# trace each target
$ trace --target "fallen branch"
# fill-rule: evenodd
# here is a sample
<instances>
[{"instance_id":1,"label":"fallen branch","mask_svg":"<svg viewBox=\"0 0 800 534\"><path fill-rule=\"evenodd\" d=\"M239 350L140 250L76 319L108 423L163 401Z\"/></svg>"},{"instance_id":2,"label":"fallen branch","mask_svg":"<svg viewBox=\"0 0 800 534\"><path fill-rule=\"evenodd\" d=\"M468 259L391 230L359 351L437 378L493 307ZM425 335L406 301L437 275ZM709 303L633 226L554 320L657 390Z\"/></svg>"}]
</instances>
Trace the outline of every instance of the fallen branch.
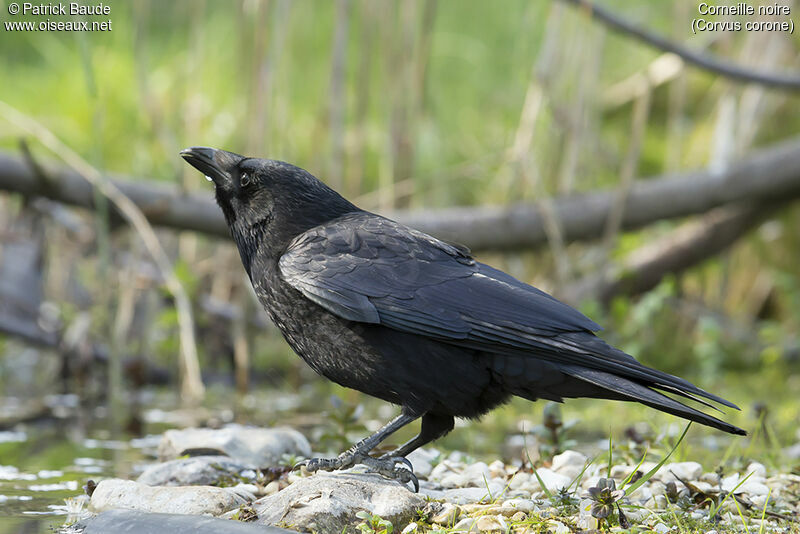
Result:
<instances>
[{"instance_id":1,"label":"fallen branch","mask_svg":"<svg viewBox=\"0 0 800 534\"><path fill-rule=\"evenodd\" d=\"M592 16L614 30L628 34L645 43L662 51L674 53L685 61L703 69L723 76L735 81L747 83L754 83L792 91L800 91L800 77L773 73L761 72L724 61L712 56L696 52L649 31L639 27L608 10L588 0L561 0L585 10Z\"/></svg>"},{"instance_id":2,"label":"fallen branch","mask_svg":"<svg viewBox=\"0 0 800 534\"><path fill-rule=\"evenodd\" d=\"M731 206L716 209L701 218L682 225L666 236L635 251L610 275L606 277L592 275L575 284L563 296L573 304L593 297L607 306L614 297L639 295L657 286L666 275L680 273L715 256L729 247L779 209L784 203L761 204L763 205Z\"/></svg>"},{"instance_id":3,"label":"fallen branch","mask_svg":"<svg viewBox=\"0 0 800 534\"><path fill-rule=\"evenodd\" d=\"M706 170L677 174L670 174L636 181L628 194L621 223L621 230L633 230L658 221L705 213L714 208L741 201L764 202L800 197L800 139L796 138L755 152L721 172L716 173ZM475 250L517 250L545 245L547 241L541 207L521 204L505 207L462 207L423 211L398 211L388 215L404 223L442 238L463 243ZM227 237L229 234L220 211L211 198L211 192L203 196L187 195L170 186L141 178L110 177L110 181L141 210L151 224ZM92 187L74 171L63 168L46 167L49 180L42 182L22 158L0 151L0 188L30 196L40 196L68 204L93 208ZM553 198L550 203L554 218L560 226L565 243L600 238L617 194L615 189Z\"/></svg>"}]
</instances>

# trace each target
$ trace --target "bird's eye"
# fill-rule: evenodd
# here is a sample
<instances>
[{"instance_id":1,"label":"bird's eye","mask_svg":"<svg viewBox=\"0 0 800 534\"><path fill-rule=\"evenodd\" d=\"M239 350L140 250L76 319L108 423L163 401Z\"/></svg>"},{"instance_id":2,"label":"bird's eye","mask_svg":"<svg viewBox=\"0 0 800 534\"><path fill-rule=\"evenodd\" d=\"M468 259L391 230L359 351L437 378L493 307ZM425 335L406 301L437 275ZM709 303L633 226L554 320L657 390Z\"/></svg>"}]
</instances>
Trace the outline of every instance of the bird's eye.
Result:
<instances>
[{"instance_id":1,"label":"bird's eye","mask_svg":"<svg viewBox=\"0 0 800 534\"><path fill-rule=\"evenodd\" d=\"M240 182L241 186L245 187L249 185L251 183L251 179L250 174L246 173L242 173L240 178Z\"/></svg>"}]
</instances>

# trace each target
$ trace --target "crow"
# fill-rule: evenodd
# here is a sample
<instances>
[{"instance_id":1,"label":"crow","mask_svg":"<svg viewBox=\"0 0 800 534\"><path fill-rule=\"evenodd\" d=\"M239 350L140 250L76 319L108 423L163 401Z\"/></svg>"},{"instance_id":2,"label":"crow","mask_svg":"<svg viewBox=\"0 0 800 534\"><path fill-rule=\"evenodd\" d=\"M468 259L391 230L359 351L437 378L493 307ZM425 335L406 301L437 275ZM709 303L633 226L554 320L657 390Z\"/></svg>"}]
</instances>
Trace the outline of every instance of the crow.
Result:
<instances>
[{"instance_id":1,"label":"crow","mask_svg":"<svg viewBox=\"0 0 800 534\"><path fill-rule=\"evenodd\" d=\"M179 154L215 184L215 194L258 299L294 351L317 373L337 383L402 407L396 418L337 457L309 459L303 464L308 471L337 470L361 464L383 475L419 486L406 455L454 429L454 418L477 418L514 396L555 401L580 397L632 401L733 434L744 435L746 431L677 401L666 392L718 409L703 398L738 410L737 406L680 378L650 368L593 334L602 328L581 313L544 292L486 264L476 261L466 247L446 242L355 206L304 169L279 161L246 157L219 149L192 146ZM375 458L368 453L394 432L421 417L420 433L391 453Z\"/></svg>"}]
</instances>

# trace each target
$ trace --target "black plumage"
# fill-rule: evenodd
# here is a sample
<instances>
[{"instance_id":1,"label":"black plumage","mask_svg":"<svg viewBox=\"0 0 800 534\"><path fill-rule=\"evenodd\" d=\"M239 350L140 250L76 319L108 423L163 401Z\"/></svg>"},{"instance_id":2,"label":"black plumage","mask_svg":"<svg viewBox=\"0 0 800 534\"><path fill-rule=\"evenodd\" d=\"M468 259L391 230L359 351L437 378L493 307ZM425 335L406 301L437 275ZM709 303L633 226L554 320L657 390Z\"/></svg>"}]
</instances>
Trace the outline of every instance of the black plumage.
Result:
<instances>
[{"instance_id":1,"label":"black plumage","mask_svg":"<svg viewBox=\"0 0 800 534\"><path fill-rule=\"evenodd\" d=\"M473 258L467 250L358 208L304 170L283 162L243 157L226 151L197 147L183 151L181 156L215 182L217 197L258 298L294 350L318 373L338 383L401 406L403 415L340 457L340 462L316 460L309 467L326 469L350 466L397 428L422 416L421 434L396 452L403 457L415 448L452 430L454 417L477 417L516 395L532 400L586 397L633 401L731 433L744 434L743 430L671 398L662 391L711 405L701 398L735 408L732 404L681 379L647 367L593 334L601 328L584 315L543 292ZM379 472L391 472L381 463Z\"/></svg>"}]
</instances>

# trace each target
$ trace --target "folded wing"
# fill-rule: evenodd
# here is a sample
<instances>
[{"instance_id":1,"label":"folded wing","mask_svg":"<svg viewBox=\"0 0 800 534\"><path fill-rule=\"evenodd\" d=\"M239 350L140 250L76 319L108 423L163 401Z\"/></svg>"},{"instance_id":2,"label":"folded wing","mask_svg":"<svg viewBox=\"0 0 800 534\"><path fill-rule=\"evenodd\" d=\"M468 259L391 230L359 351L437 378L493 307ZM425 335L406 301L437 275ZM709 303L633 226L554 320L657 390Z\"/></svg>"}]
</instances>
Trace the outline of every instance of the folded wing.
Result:
<instances>
[{"instance_id":1,"label":"folded wing","mask_svg":"<svg viewBox=\"0 0 800 534\"><path fill-rule=\"evenodd\" d=\"M646 404L732 432L738 429L650 389L653 387L697 400L702 397L730 406L734 405L681 379L644 366L629 355L610 346L591 333L601 328L581 313L539 290L487 265L477 262L463 249L370 213L360 212L350 214L308 231L294 240L280 260L280 272L286 281L316 303L347 320L377 324L463 346L495 353L538 358L556 363L563 373Z\"/></svg>"}]
</instances>

